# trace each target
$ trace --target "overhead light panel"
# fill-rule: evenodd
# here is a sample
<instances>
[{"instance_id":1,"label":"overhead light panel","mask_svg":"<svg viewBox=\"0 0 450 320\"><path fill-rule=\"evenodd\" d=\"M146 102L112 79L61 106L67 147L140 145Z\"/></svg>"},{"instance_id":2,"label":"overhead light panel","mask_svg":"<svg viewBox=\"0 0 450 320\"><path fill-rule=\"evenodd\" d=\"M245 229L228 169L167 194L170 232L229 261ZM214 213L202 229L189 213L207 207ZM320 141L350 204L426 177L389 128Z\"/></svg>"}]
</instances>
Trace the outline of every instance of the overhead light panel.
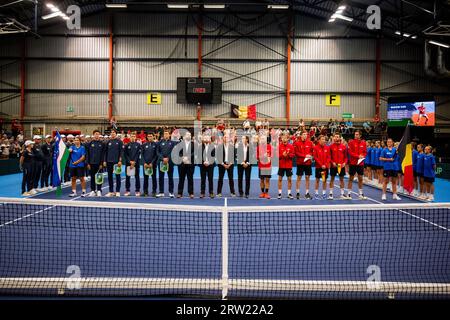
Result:
<instances>
[{"instance_id":1,"label":"overhead light panel","mask_svg":"<svg viewBox=\"0 0 450 320\"><path fill-rule=\"evenodd\" d=\"M59 11L57 12L55 12L42 16L42 19L45 20L57 17L61 15L61 12Z\"/></svg>"},{"instance_id":2,"label":"overhead light panel","mask_svg":"<svg viewBox=\"0 0 450 320\"><path fill-rule=\"evenodd\" d=\"M434 41L429 41L429 43L437 46L443 47L448 49L449 47L450 49L450 45L449 45L442 43Z\"/></svg>"},{"instance_id":3,"label":"overhead light panel","mask_svg":"<svg viewBox=\"0 0 450 320\"><path fill-rule=\"evenodd\" d=\"M352 22L353 20L354 19L343 15L344 12L346 8L346 6L344 5L337 7L336 11L331 17L331 18L327 21L331 23L333 22L337 19L346 20L344 21Z\"/></svg>"},{"instance_id":4,"label":"overhead light panel","mask_svg":"<svg viewBox=\"0 0 450 320\"><path fill-rule=\"evenodd\" d=\"M104 5L108 8L127 8L127 4L123 3L122 4L118 3L107 3Z\"/></svg>"},{"instance_id":5,"label":"overhead light panel","mask_svg":"<svg viewBox=\"0 0 450 320\"><path fill-rule=\"evenodd\" d=\"M354 19L340 14L335 14L331 16L331 19L339 19L344 20L350 22L354 21L352 20Z\"/></svg>"},{"instance_id":6,"label":"overhead light panel","mask_svg":"<svg viewBox=\"0 0 450 320\"><path fill-rule=\"evenodd\" d=\"M279 10L284 10L289 9L289 5L268 5L267 7L268 9Z\"/></svg>"},{"instance_id":7,"label":"overhead light panel","mask_svg":"<svg viewBox=\"0 0 450 320\"><path fill-rule=\"evenodd\" d=\"M189 8L189 4L167 4L167 7L170 9L187 9Z\"/></svg>"},{"instance_id":8,"label":"overhead light panel","mask_svg":"<svg viewBox=\"0 0 450 320\"><path fill-rule=\"evenodd\" d=\"M225 4L205 4L202 6L206 9L223 9L225 8Z\"/></svg>"},{"instance_id":9,"label":"overhead light panel","mask_svg":"<svg viewBox=\"0 0 450 320\"><path fill-rule=\"evenodd\" d=\"M396 31L395 34L398 35L402 36L406 38L410 38L415 39L418 37L416 36L411 36L411 34L407 33L403 33L403 35L400 31Z\"/></svg>"}]
</instances>

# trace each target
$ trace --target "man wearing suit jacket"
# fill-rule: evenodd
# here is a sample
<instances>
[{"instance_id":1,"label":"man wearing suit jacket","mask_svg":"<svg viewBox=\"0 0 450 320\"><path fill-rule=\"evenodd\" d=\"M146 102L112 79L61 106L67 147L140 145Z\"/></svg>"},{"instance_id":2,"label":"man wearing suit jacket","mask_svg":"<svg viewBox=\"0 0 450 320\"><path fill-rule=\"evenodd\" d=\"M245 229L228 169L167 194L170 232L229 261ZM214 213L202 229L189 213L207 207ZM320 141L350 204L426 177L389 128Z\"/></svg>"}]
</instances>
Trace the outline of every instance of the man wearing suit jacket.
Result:
<instances>
[{"instance_id":1,"label":"man wearing suit jacket","mask_svg":"<svg viewBox=\"0 0 450 320\"><path fill-rule=\"evenodd\" d=\"M244 135L236 150L237 157L238 177L238 186L240 198L244 196L243 181L244 173L245 175L245 198L249 198L250 187L251 171L250 149L249 138L248 136Z\"/></svg>"},{"instance_id":2,"label":"man wearing suit jacket","mask_svg":"<svg viewBox=\"0 0 450 320\"><path fill-rule=\"evenodd\" d=\"M211 136L205 134L203 138L202 149L202 161L200 165L201 181L201 193L200 198L204 198L205 194L206 186L206 178L208 178L208 187L209 193L211 198L214 198L213 183L213 178L215 162L215 146L211 142Z\"/></svg>"},{"instance_id":3,"label":"man wearing suit jacket","mask_svg":"<svg viewBox=\"0 0 450 320\"><path fill-rule=\"evenodd\" d=\"M177 198L181 198L183 194L184 184L186 177L188 182L188 193L190 198L193 200L194 196L193 177L195 169L195 164L194 160L195 152L195 147L194 143L191 138L191 132L186 132L184 136L182 141L179 142L179 152L178 154L181 160L180 164L178 166L179 174L178 193Z\"/></svg>"},{"instance_id":4,"label":"man wearing suit jacket","mask_svg":"<svg viewBox=\"0 0 450 320\"><path fill-rule=\"evenodd\" d=\"M228 136L224 134L223 138L223 142L217 146L216 151L216 157L218 165L219 171L219 175L217 191L217 196L220 197L222 196L222 191L223 183L225 172L227 172L229 183L230 192L232 197L235 197L234 180L233 175L235 159L235 152L234 143L230 142Z\"/></svg>"}]
</instances>

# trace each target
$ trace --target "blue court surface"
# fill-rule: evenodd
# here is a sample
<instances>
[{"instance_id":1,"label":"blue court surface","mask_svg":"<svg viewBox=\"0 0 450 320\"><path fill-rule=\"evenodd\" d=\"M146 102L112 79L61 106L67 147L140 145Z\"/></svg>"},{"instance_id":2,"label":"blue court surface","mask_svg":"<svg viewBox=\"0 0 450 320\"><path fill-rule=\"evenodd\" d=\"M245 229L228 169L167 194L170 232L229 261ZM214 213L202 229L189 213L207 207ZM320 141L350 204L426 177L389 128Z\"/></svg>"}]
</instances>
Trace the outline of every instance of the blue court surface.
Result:
<instances>
[{"instance_id":1,"label":"blue court surface","mask_svg":"<svg viewBox=\"0 0 450 320\"><path fill-rule=\"evenodd\" d=\"M227 297L334 298L397 298L450 297L450 212L448 204L423 204L408 198L395 202L397 206L380 203L380 190L365 186L366 200L318 200L258 199L259 181L253 178L250 199L228 198L227 229L224 229L223 199L198 199L199 180L197 171L195 183L196 199L163 199L127 197L113 198L68 198L69 188L64 188L63 197L57 198L53 192L38 195L27 201L12 203L0 201L0 294L55 295L63 296L80 295L212 296L219 298L224 295L223 287L224 263L227 267L229 285L226 293ZM81 289L67 289L66 280L73 272L78 267L82 280ZM367 279L374 272L380 272L380 289L367 288ZM271 186L271 197L276 197L277 191L275 174ZM229 194L227 180L225 179L223 195ZM65 205L57 205L49 200L65 200ZM202 207L172 207L168 205L188 205Z\"/></svg>"}]
</instances>

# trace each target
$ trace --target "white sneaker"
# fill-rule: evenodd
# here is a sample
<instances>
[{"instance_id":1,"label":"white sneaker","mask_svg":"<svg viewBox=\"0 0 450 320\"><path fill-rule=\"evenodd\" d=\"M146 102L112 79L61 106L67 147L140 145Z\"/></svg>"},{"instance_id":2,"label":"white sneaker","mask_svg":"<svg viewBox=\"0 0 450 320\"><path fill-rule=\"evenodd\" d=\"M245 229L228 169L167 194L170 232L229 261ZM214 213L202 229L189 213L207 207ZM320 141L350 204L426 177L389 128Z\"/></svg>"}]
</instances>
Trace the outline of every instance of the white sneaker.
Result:
<instances>
[{"instance_id":1,"label":"white sneaker","mask_svg":"<svg viewBox=\"0 0 450 320\"><path fill-rule=\"evenodd\" d=\"M345 200L348 198L344 195L346 194L342 194L340 197L341 200Z\"/></svg>"},{"instance_id":2,"label":"white sneaker","mask_svg":"<svg viewBox=\"0 0 450 320\"><path fill-rule=\"evenodd\" d=\"M100 197L102 196L102 193L99 189L97 192L97 196Z\"/></svg>"},{"instance_id":3,"label":"white sneaker","mask_svg":"<svg viewBox=\"0 0 450 320\"><path fill-rule=\"evenodd\" d=\"M124 196L126 197L130 196L130 192L126 191L128 192L125 192ZM120 196L120 195L119 194L119 196Z\"/></svg>"},{"instance_id":4,"label":"white sneaker","mask_svg":"<svg viewBox=\"0 0 450 320\"><path fill-rule=\"evenodd\" d=\"M359 194L359 199L361 200L365 200L368 198L363 194Z\"/></svg>"},{"instance_id":5,"label":"white sneaker","mask_svg":"<svg viewBox=\"0 0 450 320\"><path fill-rule=\"evenodd\" d=\"M21 195L24 196L29 196L32 195L28 192L25 192Z\"/></svg>"},{"instance_id":6,"label":"white sneaker","mask_svg":"<svg viewBox=\"0 0 450 320\"><path fill-rule=\"evenodd\" d=\"M386 194L382 194L381 200L384 201L386 201Z\"/></svg>"},{"instance_id":7,"label":"white sneaker","mask_svg":"<svg viewBox=\"0 0 450 320\"><path fill-rule=\"evenodd\" d=\"M81 195L81 197L86 197L87 196L86 192L83 191Z\"/></svg>"},{"instance_id":8,"label":"white sneaker","mask_svg":"<svg viewBox=\"0 0 450 320\"><path fill-rule=\"evenodd\" d=\"M77 195L77 193L76 192L72 192L69 196L70 197L76 197Z\"/></svg>"},{"instance_id":9,"label":"white sneaker","mask_svg":"<svg viewBox=\"0 0 450 320\"><path fill-rule=\"evenodd\" d=\"M32 195L38 194L36 193L38 192L34 189L32 189L32 190L28 192Z\"/></svg>"},{"instance_id":10,"label":"white sneaker","mask_svg":"<svg viewBox=\"0 0 450 320\"><path fill-rule=\"evenodd\" d=\"M95 197L96 194L95 191L91 191L88 196L91 197Z\"/></svg>"},{"instance_id":11,"label":"white sneaker","mask_svg":"<svg viewBox=\"0 0 450 320\"><path fill-rule=\"evenodd\" d=\"M135 195L136 197L140 197L141 195L141 193L140 192L136 192Z\"/></svg>"},{"instance_id":12,"label":"white sneaker","mask_svg":"<svg viewBox=\"0 0 450 320\"><path fill-rule=\"evenodd\" d=\"M160 193L155 196L158 198L160 198L165 196L164 193Z\"/></svg>"},{"instance_id":13,"label":"white sneaker","mask_svg":"<svg viewBox=\"0 0 450 320\"><path fill-rule=\"evenodd\" d=\"M106 195L106 197L111 197L115 196L115 193L111 192L108 192Z\"/></svg>"},{"instance_id":14,"label":"white sneaker","mask_svg":"<svg viewBox=\"0 0 450 320\"><path fill-rule=\"evenodd\" d=\"M350 195L352 194L347 194L346 197L347 200L353 200L352 196Z\"/></svg>"},{"instance_id":15,"label":"white sneaker","mask_svg":"<svg viewBox=\"0 0 450 320\"><path fill-rule=\"evenodd\" d=\"M120 192L116 192L115 195L116 197L120 197L121 196Z\"/></svg>"},{"instance_id":16,"label":"white sneaker","mask_svg":"<svg viewBox=\"0 0 450 320\"><path fill-rule=\"evenodd\" d=\"M396 194L393 195L393 200L401 200L401 198Z\"/></svg>"},{"instance_id":17,"label":"white sneaker","mask_svg":"<svg viewBox=\"0 0 450 320\"><path fill-rule=\"evenodd\" d=\"M333 194L329 194L328 199L329 200L333 200L334 199Z\"/></svg>"},{"instance_id":18,"label":"white sneaker","mask_svg":"<svg viewBox=\"0 0 450 320\"><path fill-rule=\"evenodd\" d=\"M173 193L169 193L169 197L172 198L174 198L174 194Z\"/></svg>"},{"instance_id":19,"label":"white sneaker","mask_svg":"<svg viewBox=\"0 0 450 320\"><path fill-rule=\"evenodd\" d=\"M435 201L434 200L434 196L429 196L426 200L426 201L431 202Z\"/></svg>"}]
</instances>

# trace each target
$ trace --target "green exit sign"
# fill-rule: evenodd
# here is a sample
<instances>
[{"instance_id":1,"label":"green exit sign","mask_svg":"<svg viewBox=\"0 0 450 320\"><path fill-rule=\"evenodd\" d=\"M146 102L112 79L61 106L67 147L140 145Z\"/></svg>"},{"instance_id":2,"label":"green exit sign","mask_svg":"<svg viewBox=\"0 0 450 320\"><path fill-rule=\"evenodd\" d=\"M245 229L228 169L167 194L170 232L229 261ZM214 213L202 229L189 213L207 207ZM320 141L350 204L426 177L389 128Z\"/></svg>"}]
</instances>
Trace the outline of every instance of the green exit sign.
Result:
<instances>
[{"instance_id":1,"label":"green exit sign","mask_svg":"<svg viewBox=\"0 0 450 320\"><path fill-rule=\"evenodd\" d=\"M69 106L66 108L66 112L74 112L74 110L73 106Z\"/></svg>"},{"instance_id":2,"label":"green exit sign","mask_svg":"<svg viewBox=\"0 0 450 320\"><path fill-rule=\"evenodd\" d=\"M346 119L350 119L354 118L354 114L350 113L343 113L342 116L342 118Z\"/></svg>"}]
</instances>

